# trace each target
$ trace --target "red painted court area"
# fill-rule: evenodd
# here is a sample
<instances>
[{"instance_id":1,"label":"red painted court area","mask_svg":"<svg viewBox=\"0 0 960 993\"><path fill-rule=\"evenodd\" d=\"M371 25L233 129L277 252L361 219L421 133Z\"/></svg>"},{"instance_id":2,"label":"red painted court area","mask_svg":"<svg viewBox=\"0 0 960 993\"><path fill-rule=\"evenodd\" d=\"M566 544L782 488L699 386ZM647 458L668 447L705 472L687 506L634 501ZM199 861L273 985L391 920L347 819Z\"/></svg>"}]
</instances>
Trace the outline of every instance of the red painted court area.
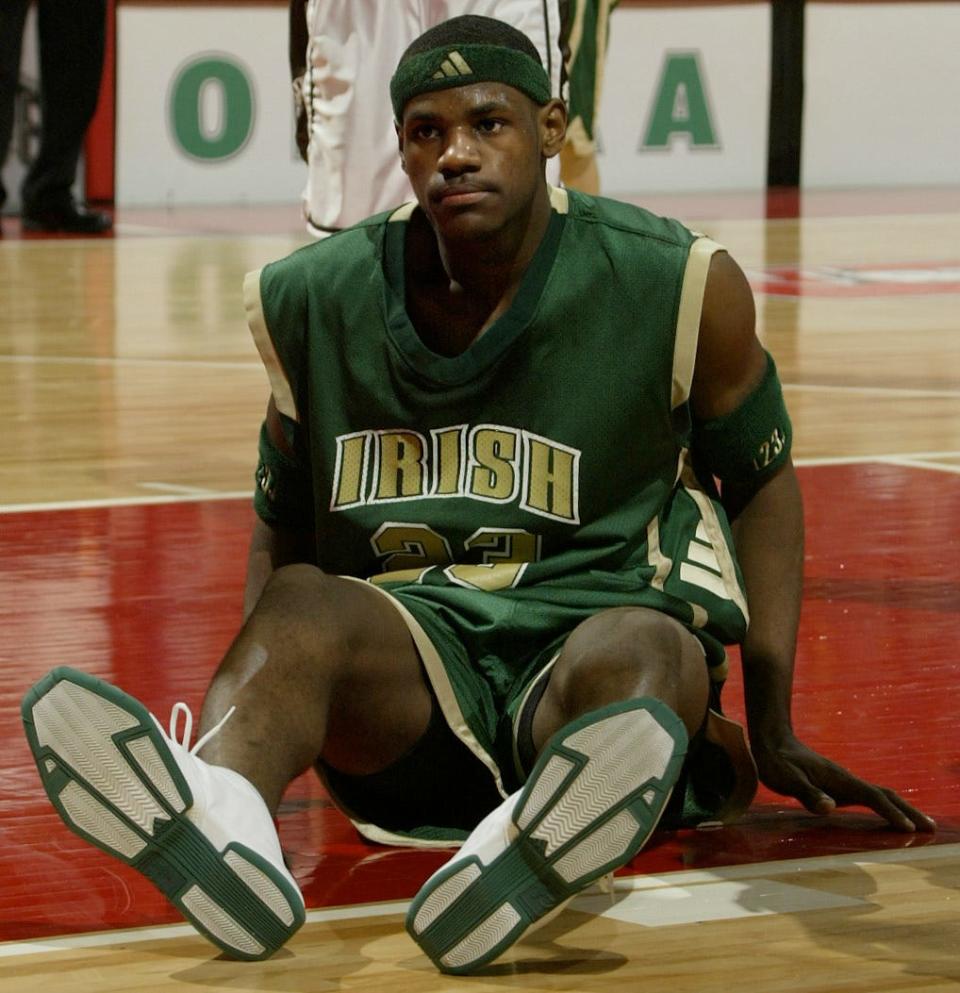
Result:
<instances>
[{"instance_id":1,"label":"red painted court area","mask_svg":"<svg viewBox=\"0 0 960 993\"><path fill-rule=\"evenodd\" d=\"M911 263L896 262L887 264L819 266L807 267L793 265L768 267L750 275L751 285L756 292L777 296L828 297L842 299L929 294L955 294L960 292L960 262Z\"/></svg>"},{"instance_id":2,"label":"red painted court area","mask_svg":"<svg viewBox=\"0 0 960 993\"><path fill-rule=\"evenodd\" d=\"M843 811L827 819L812 818L790 802L762 790L749 814L737 825L709 831L660 832L627 871L662 872L960 840L960 738L956 731L956 692L960 676L960 579L960 474L877 463L801 469L808 528L807 581L796 684L795 725L807 742L873 781L896 788L940 822L935 836L898 835L861 811ZM198 711L205 685L238 625L251 508L246 501L210 501L0 514L0 659L5 675L0 687L0 729L5 757L0 800L0 940L136 926L179 919L141 876L86 845L64 828L43 794L20 726L19 699L53 665L66 664L98 674L139 696L165 724L173 702L182 699ZM309 907L409 898L447 854L375 847L363 843L310 775L294 784L280 812L281 836ZM737 664L724 695L728 714L742 715Z\"/></svg>"}]
</instances>

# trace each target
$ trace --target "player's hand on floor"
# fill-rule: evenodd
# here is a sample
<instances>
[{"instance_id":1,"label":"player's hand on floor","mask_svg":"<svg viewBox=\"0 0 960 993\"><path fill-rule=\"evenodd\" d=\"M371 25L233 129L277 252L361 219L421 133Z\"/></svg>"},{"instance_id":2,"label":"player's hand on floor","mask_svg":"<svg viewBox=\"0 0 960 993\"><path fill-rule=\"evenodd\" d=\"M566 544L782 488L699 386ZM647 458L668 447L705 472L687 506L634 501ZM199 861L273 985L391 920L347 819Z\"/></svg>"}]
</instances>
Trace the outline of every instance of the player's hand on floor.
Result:
<instances>
[{"instance_id":1,"label":"player's hand on floor","mask_svg":"<svg viewBox=\"0 0 960 993\"><path fill-rule=\"evenodd\" d=\"M933 832L936 827L935 822L890 789L868 783L808 747L791 735L775 746L755 745L754 750L760 778L764 785L781 794L795 797L812 813L826 815L843 806L861 806L869 808L885 819L896 829L905 832Z\"/></svg>"}]
</instances>

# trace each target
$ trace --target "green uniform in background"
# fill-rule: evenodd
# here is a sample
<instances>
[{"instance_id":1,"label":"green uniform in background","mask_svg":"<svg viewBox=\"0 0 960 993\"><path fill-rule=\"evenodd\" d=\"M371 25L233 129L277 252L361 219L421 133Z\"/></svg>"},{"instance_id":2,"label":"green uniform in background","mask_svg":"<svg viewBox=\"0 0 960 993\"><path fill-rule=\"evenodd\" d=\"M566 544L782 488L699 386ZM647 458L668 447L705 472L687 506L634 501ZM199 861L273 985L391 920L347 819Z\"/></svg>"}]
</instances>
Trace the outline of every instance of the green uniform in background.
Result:
<instances>
[{"instance_id":1,"label":"green uniform in background","mask_svg":"<svg viewBox=\"0 0 960 993\"><path fill-rule=\"evenodd\" d=\"M743 639L747 621L746 604L724 513L690 467L688 402L704 286L715 243L633 206L554 189L551 223L509 310L458 357L442 357L423 346L404 309L404 245L412 205L376 217L249 275L245 288L249 319L298 459L289 461L262 434L256 510L268 524L315 529L318 565L325 571L371 581L397 600L423 629L416 639L435 693L451 728L489 768L501 788L523 773L511 767L510 721L526 688L580 622L602 609L631 605L655 608L681 621L700 639L715 681L725 676L725 645Z\"/></svg>"},{"instance_id":2,"label":"green uniform in background","mask_svg":"<svg viewBox=\"0 0 960 993\"><path fill-rule=\"evenodd\" d=\"M592 156L595 151L596 125L601 95L609 31L609 17L619 0L568 0L561 4L563 29L561 37L567 86L566 93L569 115L567 138L578 156Z\"/></svg>"}]
</instances>

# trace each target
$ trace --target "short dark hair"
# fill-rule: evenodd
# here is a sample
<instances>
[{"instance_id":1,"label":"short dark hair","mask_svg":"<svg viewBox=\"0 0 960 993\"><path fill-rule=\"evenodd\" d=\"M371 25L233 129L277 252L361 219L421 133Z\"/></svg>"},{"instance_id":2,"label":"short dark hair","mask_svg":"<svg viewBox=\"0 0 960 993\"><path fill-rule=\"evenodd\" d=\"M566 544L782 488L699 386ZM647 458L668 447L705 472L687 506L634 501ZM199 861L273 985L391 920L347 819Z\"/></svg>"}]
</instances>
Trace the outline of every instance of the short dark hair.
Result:
<instances>
[{"instance_id":1,"label":"short dark hair","mask_svg":"<svg viewBox=\"0 0 960 993\"><path fill-rule=\"evenodd\" d=\"M485 44L511 48L531 57L542 67L542 60L536 47L525 34L503 21L493 18L476 15L461 15L443 22L429 29L410 44L401 57L398 66L402 65L412 57L435 48L466 44Z\"/></svg>"}]
</instances>

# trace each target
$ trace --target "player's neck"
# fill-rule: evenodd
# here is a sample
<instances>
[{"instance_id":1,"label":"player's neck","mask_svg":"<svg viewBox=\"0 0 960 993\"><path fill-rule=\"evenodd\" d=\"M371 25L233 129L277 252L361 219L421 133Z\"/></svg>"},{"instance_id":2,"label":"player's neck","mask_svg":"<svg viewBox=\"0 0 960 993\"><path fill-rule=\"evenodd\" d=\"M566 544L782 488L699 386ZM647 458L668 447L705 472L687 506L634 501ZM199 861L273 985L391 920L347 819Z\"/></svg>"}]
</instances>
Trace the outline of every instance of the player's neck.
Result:
<instances>
[{"instance_id":1,"label":"player's neck","mask_svg":"<svg viewBox=\"0 0 960 993\"><path fill-rule=\"evenodd\" d=\"M501 231L488 238L459 242L441 241L422 217L415 214L410 226L405 267L407 313L415 329L426 345L439 354L459 355L509 310L523 277L541 242L550 220L550 209L548 200L546 212L534 212L511 232Z\"/></svg>"},{"instance_id":2,"label":"player's neck","mask_svg":"<svg viewBox=\"0 0 960 993\"><path fill-rule=\"evenodd\" d=\"M455 240L446 238L435 232L437 260L450 287L469 296L475 296L494 306L506 295L512 296L537 252L549 224L551 208L547 192L532 201L529 209L496 232L482 238L462 239Z\"/></svg>"}]
</instances>

